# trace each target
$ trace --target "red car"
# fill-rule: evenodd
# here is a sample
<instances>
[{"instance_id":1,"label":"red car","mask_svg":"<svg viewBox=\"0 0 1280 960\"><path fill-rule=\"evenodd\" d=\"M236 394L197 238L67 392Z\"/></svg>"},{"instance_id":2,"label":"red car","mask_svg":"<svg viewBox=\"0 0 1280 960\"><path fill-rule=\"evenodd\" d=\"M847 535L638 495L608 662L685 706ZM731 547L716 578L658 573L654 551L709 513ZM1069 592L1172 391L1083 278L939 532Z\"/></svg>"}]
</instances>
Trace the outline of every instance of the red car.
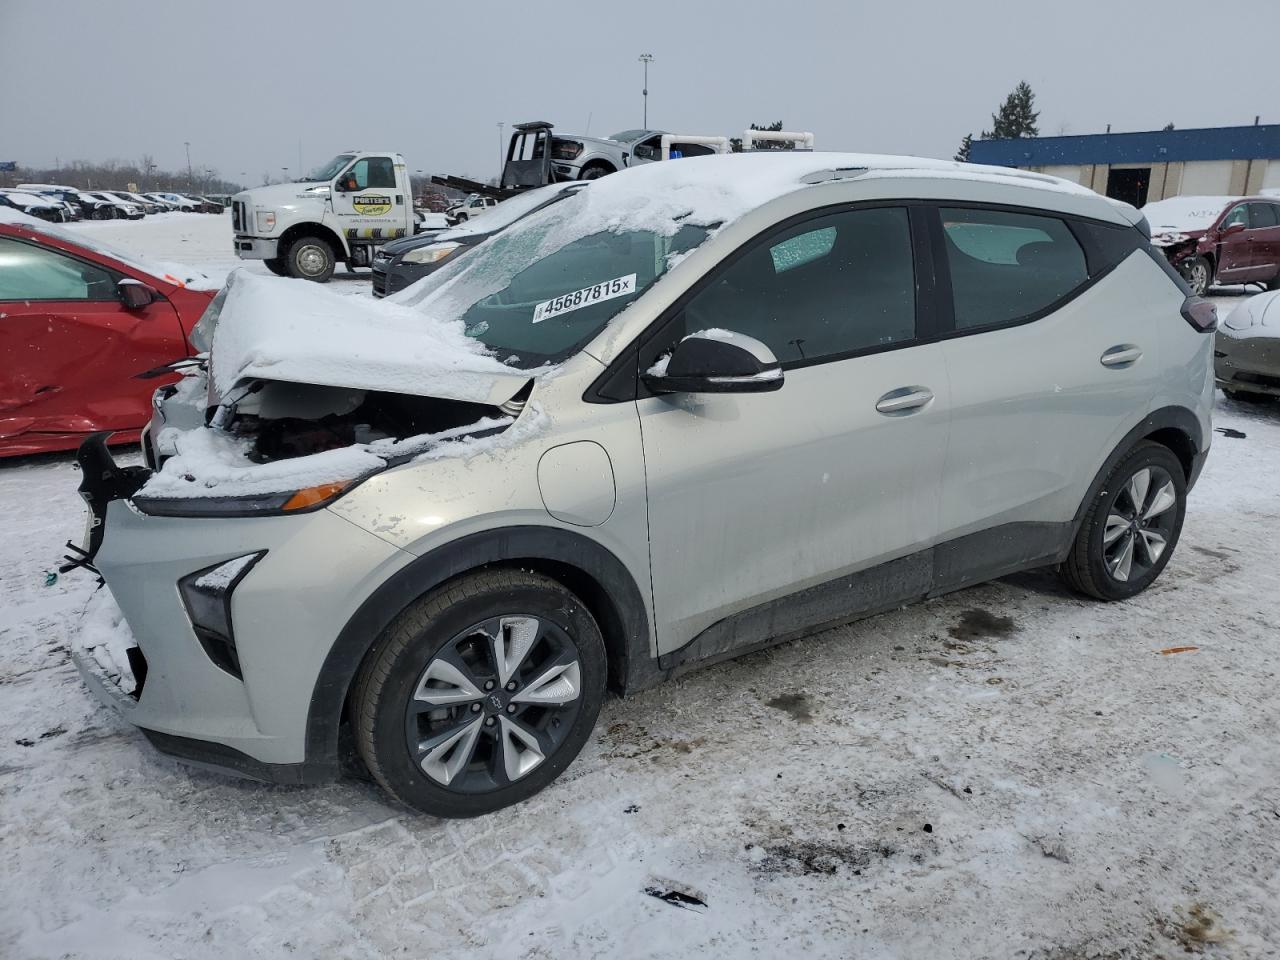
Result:
<instances>
[{"instance_id":1,"label":"red car","mask_svg":"<svg viewBox=\"0 0 1280 960\"><path fill-rule=\"evenodd\" d=\"M157 386L176 381L176 375L136 380L136 375L190 355L188 335L215 294L203 276L176 266L143 266L129 257L12 211L0 215L0 457L74 449L88 433L113 430L112 443L134 442L151 415L150 399Z\"/></svg>"},{"instance_id":2,"label":"red car","mask_svg":"<svg viewBox=\"0 0 1280 960\"><path fill-rule=\"evenodd\" d=\"M1280 289L1280 199L1262 196L1245 197L1179 196L1145 205L1142 210L1151 228L1152 244L1161 248L1171 263L1181 272L1197 295L1203 295L1211 284L1260 284L1269 289Z\"/></svg>"}]
</instances>

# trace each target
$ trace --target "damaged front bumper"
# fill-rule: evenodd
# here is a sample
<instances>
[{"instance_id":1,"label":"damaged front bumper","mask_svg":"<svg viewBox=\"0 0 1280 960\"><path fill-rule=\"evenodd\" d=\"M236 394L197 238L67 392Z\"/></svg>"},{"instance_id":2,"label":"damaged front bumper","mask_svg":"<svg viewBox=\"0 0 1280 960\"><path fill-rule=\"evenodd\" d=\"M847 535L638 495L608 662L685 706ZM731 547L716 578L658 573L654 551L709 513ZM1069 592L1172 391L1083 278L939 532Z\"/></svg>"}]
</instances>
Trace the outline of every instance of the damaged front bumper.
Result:
<instances>
[{"instance_id":1,"label":"damaged front bumper","mask_svg":"<svg viewBox=\"0 0 1280 960\"><path fill-rule=\"evenodd\" d=\"M151 473L144 468L116 466L99 434L87 441L79 457L85 473L81 492L91 512L87 533L71 564L99 573L123 617L112 631L111 650L104 656L102 631L75 646L72 657L93 694L144 732L161 751L207 767L274 782L313 782L337 775L336 758L308 756L307 721L327 653L350 615L389 576L412 559L410 555L325 509L298 515L235 518L154 517L140 512L129 499ZM260 555L240 579L226 578L225 611L235 658L230 658L205 636L201 613L184 583L251 555Z\"/></svg>"}]
</instances>

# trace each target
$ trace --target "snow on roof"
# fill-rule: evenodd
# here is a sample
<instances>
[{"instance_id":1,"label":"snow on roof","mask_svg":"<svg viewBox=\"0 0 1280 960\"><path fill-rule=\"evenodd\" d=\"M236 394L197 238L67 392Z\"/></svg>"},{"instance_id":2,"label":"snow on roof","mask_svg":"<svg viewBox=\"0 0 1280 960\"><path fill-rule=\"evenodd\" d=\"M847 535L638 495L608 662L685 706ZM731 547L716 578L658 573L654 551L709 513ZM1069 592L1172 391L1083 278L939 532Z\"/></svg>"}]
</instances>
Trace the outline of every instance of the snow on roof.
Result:
<instances>
[{"instance_id":1,"label":"snow on roof","mask_svg":"<svg viewBox=\"0 0 1280 960\"><path fill-rule=\"evenodd\" d=\"M486 354L483 344L465 334L461 321L435 319L396 303L343 296L309 281L258 276L239 269L228 278L226 299L214 330L211 353L214 389L224 397L243 379L256 378L430 396L473 402L500 402L512 396L529 377Z\"/></svg>"},{"instance_id":2,"label":"snow on roof","mask_svg":"<svg viewBox=\"0 0 1280 960\"><path fill-rule=\"evenodd\" d=\"M166 261L153 261L143 260L95 240L83 233L69 231L4 206L0 206L0 222L21 226L108 257L144 273L172 284L195 290L217 290L218 284L202 273L184 264Z\"/></svg>"},{"instance_id":3,"label":"snow on roof","mask_svg":"<svg viewBox=\"0 0 1280 960\"><path fill-rule=\"evenodd\" d=\"M1153 233L1169 231L1206 230L1227 206L1240 198L1231 196L1196 196L1189 195L1173 197L1147 204L1140 210L1147 219Z\"/></svg>"},{"instance_id":4,"label":"snow on roof","mask_svg":"<svg viewBox=\"0 0 1280 960\"><path fill-rule=\"evenodd\" d=\"M10 190L4 190L0 192L13 201L28 206L55 207L59 205L58 201L46 197L18 191Z\"/></svg>"}]
</instances>

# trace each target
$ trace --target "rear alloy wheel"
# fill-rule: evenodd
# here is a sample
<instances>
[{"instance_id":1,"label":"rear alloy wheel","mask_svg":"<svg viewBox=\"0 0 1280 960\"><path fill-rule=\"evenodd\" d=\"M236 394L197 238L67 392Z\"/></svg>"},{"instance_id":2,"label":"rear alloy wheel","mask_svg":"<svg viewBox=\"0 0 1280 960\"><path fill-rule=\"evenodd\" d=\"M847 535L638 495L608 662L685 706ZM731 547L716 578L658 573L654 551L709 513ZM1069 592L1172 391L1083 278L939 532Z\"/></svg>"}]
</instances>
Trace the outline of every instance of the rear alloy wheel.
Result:
<instances>
[{"instance_id":1,"label":"rear alloy wheel","mask_svg":"<svg viewBox=\"0 0 1280 960\"><path fill-rule=\"evenodd\" d=\"M1167 447L1145 441L1118 465L1106 481L1084 519L1062 573L1073 588L1102 600L1120 600L1132 597L1151 584L1166 565L1178 540L1185 512L1186 484L1181 464Z\"/></svg>"},{"instance_id":2,"label":"rear alloy wheel","mask_svg":"<svg viewBox=\"0 0 1280 960\"><path fill-rule=\"evenodd\" d=\"M1204 296L1212 283L1213 279L1213 273L1211 265L1205 257L1197 256L1190 261L1185 270L1185 277L1194 295L1199 296Z\"/></svg>"},{"instance_id":3,"label":"rear alloy wheel","mask_svg":"<svg viewBox=\"0 0 1280 960\"><path fill-rule=\"evenodd\" d=\"M335 263L334 254L328 243L320 238L312 236L304 236L293 242L286 255L285 264L289 275L295 278L311 280L317 282L327 282L334 272Z\"/></svg>"},{"instance_id":4,"label":"rear alloy wheel","mask_svg":"<svg viewBox=\"0 0 1280 960\"><path fill-rule=\"evenodd\" d=\"M387 792L404 804L441 817L470 817L525 800L546 786L575 758L590 735L603 699L606 669L603 642L594 619L577 598L549 578L518 571L486 571L466 577L436 591L406 609L388 629L362 670L351 707L357 748L368 769Z\"/></svg>"}]
</instances>

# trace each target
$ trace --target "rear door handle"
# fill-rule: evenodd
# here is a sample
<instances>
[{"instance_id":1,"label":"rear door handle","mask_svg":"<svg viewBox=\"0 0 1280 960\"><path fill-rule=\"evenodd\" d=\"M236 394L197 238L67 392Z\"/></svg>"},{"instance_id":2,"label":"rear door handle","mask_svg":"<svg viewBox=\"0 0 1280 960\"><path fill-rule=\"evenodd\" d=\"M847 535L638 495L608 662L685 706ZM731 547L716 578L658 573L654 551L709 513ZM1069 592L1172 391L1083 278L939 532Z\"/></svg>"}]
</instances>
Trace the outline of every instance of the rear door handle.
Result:
<instances>
[{"instance_id":1,"label":"rear door handle","mask_svg":"<svg viewBox=\"0 0 1280 960\"><path fill-rule=\"evenodd\" d=\"M885 393L876 403L876 410L883 414L892 416L908 414L924 408L931 402L934 397L933 393L928 388L921 386L905 386Z\"/></svg>"},{"instance_id":2,"label":"rear door handle","mask_svg":"<svg viewBox=\"0 0 1280 960\"><path fill-rule=\"evenodd\" d=\"M1144 354L1138 346L1131 344L1122 344L1110 348L1101 355L1100 360L1102 365L1112 368L1126 368L1132 366Z\"/></svg>"}]
</instances>

